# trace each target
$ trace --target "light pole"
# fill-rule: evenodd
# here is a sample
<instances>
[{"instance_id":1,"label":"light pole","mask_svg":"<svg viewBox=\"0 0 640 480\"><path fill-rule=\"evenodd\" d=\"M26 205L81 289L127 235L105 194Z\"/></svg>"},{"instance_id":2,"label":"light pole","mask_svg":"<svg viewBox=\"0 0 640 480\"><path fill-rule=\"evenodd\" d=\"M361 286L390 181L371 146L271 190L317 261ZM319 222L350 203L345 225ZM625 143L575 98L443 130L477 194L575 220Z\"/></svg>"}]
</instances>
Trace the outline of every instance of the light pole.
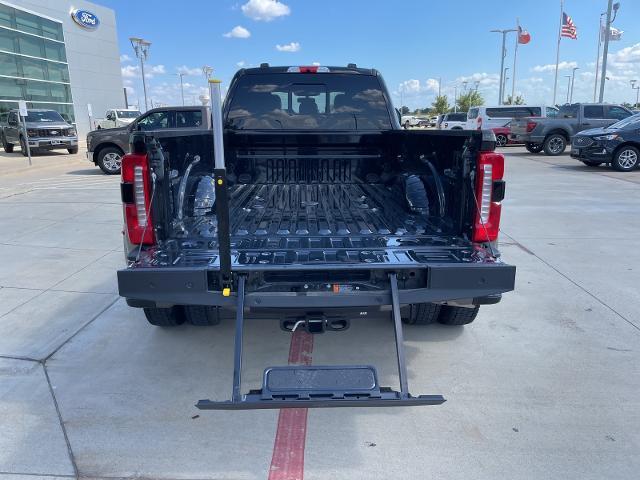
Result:
<instances>
[{"instance_id":1,"label":"light pole","mask_svg":"<svg viewBox=\"0 0 640 480\"><path fill-rule=\"evenodd\" d=\"M572 71L571 80L571 87L570 92L569 103L572 103L574 89L575 79L575 73L578 68L579 70L579 67L574 67Z\"/></svg>"},{"instance_id":2,"label":"light pole","mask_svg":"<svg viewBox=\"0 0 640 480\"><path fill-rule=\"evenodd\" d=\"M179 76L180 80L181 94L182 102L182 106L186 105L185 104L184 96L183 77L187 74L183 73L178 73L174 75L176 75Z\"/></svg>"},{"instance_id":3,"label":"light pole","mask_svg":"<svg viewBox=\"0 0 640 480\"><path fill-rule=\"evenodd\" d=\"M144 95L145 103L145 111L148 110L148 105L146 83L144 67L144 63L148 58L148 54L151 43L143 39L135 37L130 37L130 41L135 53L136 57L140 59L140 63L142 79Z\"/></svg>"},{"instance_id":4,"label":"light pole","mask_svg":"<svg viewBox=\"0 0 640 480\"><path fill-rule=\"evenodd\" d=\"M598 43L595 73L594 91L593 96L593 101L596 102L598 86L598 82L600 62L600 56L602 40L603 24L602 25L603 17L608 12L604 12L600 14L598 33Z\"/></svg>"},{"instance_id":5,"label":"light pole","mask_svg":"<svg viewBox=\"0 0 640 480\"><path fill-rule=\"evenodd\" d=\"M454 113L457 113L457 90L458 88L456 84L454 87Z\"/></svg>"},{"instance_id":6,"label":"light pole","mask_svg":"<svg viewBox=\"0 0 640 480\"><path fill-rule=\"evenodd\" d=\"M474 82L475 90L476 94L477 93L480 82L481 81L477 80Z\"/></svg>"},{"instance_id":7,"label":"light pole","mask_svg":"<svg viewBox=\"0 0 640 480\"><path fill-rule=\"evenodd\" d=\"M502 87L503 97L506 92L507 76L507 72L509 69L509 67L505 67L503 71L503 83ZM502 100L501 98L500 104L505 104L504 97Z\"/></svg>"},{"instance_id":8,"label":"light pole","mask_svg":"<svg viewBox=\"0 0 640 480\"><path fill-rule=\"evenodd\" d=\"M636 86L637 80L631 80L631 85L632 89L636 90L636 100L635 107L638 108L638 106L640 98L640 85Z\"/></svg>"},{"instance_id":9,"label":"light pole","mask_svg":"<svg viewBox=\"0 0 640 480\"><path fill-rule=\"evenodd\" d=\"M207 81L209 80L213 71L213 69L211 66L205 65L202 68L203 75L204 75Z\"/></svg>"},{"instance_id":10,"label":"light pole","mask_svg":"<svg viewBox=\"0 0 640 480\"><path fill-rule=\"evenodd\" d=\"M499 95L499 104L502 104L504 91L504 60L506 56L506 46L505 48L506 35L510 32L516 32L516 29L494 29L489 32L496 33L501 33L502 35L501 57L500 72Z\"/></svg>"},{"instance_id":11,"label":"light pole","mask_svg":"<svg viewBox=\"0 0 640 480\"><path fill-rule=\"evenodd\" d=\"M567 89L566 96L566 103L569 103L569 98L571 86L571 81L572 75L564 75L564 77L568 79Z\"/></svg>"},{"instance_id":12,"label":"light pole","mask_svg":"<svg viewBox=\"0 0 640 480\"><path fill-rule=\"evenodd\" d=\"M604 98L604 93L606 77L606 72L609 42L611 25L615 20L620 5L619 1L613 4L613 0L609 0L608 3L607 14L605 28L605 38L603 50L603 54L600 89L599 98L599 102L602 103ZM615 15L611 18L612 8Z\"/></svg>"}]
</instances>

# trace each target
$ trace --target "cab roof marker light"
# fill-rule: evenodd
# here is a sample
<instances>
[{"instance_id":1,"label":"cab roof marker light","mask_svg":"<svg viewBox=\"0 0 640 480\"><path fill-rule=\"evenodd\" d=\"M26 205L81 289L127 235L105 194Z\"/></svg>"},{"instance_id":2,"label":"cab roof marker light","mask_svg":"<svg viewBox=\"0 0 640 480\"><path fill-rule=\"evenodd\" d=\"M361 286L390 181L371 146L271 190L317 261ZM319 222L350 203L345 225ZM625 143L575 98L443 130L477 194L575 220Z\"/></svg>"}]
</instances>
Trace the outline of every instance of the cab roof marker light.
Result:
<instances>
[{"instance_id":1,"label":"cab roof marker light","mask_svg":"<svg viewBox=\"0 0 640 480\"><path fill-rule=\"evenodd\" d=\"M329 73L330 71L328 67L324 66L317 66L292 66L287 68L287 73Z\"/></svg>"}]
</instances>

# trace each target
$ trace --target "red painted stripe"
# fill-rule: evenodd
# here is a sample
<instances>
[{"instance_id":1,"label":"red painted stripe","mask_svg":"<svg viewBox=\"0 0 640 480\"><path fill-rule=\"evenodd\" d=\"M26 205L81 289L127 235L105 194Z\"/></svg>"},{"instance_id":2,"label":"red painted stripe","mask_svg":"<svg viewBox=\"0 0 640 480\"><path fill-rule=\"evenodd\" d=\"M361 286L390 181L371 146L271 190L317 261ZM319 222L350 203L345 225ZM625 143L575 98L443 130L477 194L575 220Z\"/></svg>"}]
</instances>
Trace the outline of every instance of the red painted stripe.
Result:
<instances>
[{"instance_id":1,"label":"red painted stripe","mask_svg":"<svg viewBox=\"0 0 640 480\"><path fill-rule=\"evenodd\" d=\"M304 455L307 425L307 409L297 408L293 409L281 409L279 413L278 422L268 480L302 480L304 472ZM310 365L312 360L313 336L300 328L292 334L288 363L295 364Z\"/></svg>"}]
</instances>

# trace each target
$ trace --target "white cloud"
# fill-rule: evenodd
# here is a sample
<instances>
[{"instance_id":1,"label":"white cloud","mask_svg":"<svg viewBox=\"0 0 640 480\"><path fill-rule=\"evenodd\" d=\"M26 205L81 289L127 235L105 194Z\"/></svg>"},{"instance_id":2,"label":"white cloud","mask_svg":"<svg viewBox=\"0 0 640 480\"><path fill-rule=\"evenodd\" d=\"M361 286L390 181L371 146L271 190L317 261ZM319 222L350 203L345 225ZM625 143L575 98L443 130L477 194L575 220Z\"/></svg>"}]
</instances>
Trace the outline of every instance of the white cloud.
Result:
<instances>
[{"instance_id":1,"label":"white cloud","mask_svg":"<svg viewBox=\"0 0 640 480\"><path fill-rule=\"evenodd\" d=\"M128 66L121 67L121 73L123 78L132 78L137 77L140 75L138 66L126 65Z\"/></svg>"},{"instance_id":2,"label":"white cloud","mask_svg":"<svg viewBox=\"0 0 640 480\"><path fill-rule=\"evenodd\" d=\"M279 51L284 52L296 52L300 51L301 48L300 43L296 42L290 42L289 44L281 45L276 45L276 49Z\"/></svg>"},{"instance_id":3,"label":"white cloud","mask_svg":"<svg viewBox=\"0 0 640 480\"><path fill-rule=\"evenodd\" d=\"M252 35L251 34L247 29L239 25L237 26L236 26L230 31L222 35L225 37L228 38L241 38L243 39L248 38Z\"/></svg>"},{"instance_id":4,"label":"white cloud","mask_svg":"<svg viewBox=\"0 0 640 480\"><path fill-rule=\"evenodd\" d=\"M160 64L158 65L148 65L146 71L145 69L145 74L146 78L152 78L156 75L159 75L166 74L166 69L164 65Z\"/></svg>"},{"instance_id":5,"label":"white cloud","mask_svg":"<svg viewBox=\"0 0 640 480\"><path fill-rule=\"evenodd\" d=\"M556 64L547 64L545 65L540 65L534 66L531 70L535 72L555 72ZM570 62L564 61L558 63L558 70L562 70L571 69L578 66L577 62L573 61Z\"/></svg>"},{"instance_id":6,"label":"white cloud","mask_svg":"<svg viewBox=\"0 0 640 480\"><path fill-rule=\"evenodd\" d=\"M315 66L319 66L321 65L320 62L312 62L312 65Z\"/></svg>"},{"instance_id":7,"label":"white cloud","mask_svg":"<svg viewBox=\"0 0 640 480\"><path fill-rule=\"evenodd\" d=\"M640 42L629 47L626 47L615 53L610 56L609 58L612 63L640 63Z\"/></svg>"},{"instance_id":8,"label":"white cloud","mask_svg":"<svg viewBox=\"0 0 640 480\"><path fill-rule=\"evenodd\" d=\"M278 17L285 16L290 14L290 8L283 3L276 0L249 0L246 4L242 5L241 9L245 16L257 21L264 21L268 22Z\"/></svg>"},{"instance_id":9,"label":"white cloud","mask_svg":"<svg viewBox=\"0 0 640 480\"><path fill-rule=\"evenodd\" d=\"M126 63L131 61L132 59L129 55L125 54L121 54L123 55L120 55L120 62L122 63Z\"/></svg>"},{"instance_id":10,"label":"white cloud","mask_svg":"<svg viewBox=\"0 0 640 480\"><path fill-rule=\"evenodd\" d=\"M236 63L236 66L242 68L245 66L246 62L244 61L240 61Z\"/></svg>"},{"instance_id":11,"label":"white cloud","mask_svg":"<svg viewBox=\"0 0 640 480\"><path fill-rule=\"evenodd\" d=\"M185 65L183 65L177 68L177 72L186 75L190 76L203 75L202 68L198 67L195 67L191 68Z\"/></svg>"}]
</instances>

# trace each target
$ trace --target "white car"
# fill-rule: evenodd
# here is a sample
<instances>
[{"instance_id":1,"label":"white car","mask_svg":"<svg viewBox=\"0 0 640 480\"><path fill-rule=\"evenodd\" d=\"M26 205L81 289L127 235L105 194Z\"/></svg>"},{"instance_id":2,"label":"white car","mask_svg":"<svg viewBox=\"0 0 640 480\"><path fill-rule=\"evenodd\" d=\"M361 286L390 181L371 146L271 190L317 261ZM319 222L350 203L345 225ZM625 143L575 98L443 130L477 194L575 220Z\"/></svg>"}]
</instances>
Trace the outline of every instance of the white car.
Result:
<instances>
[{"instance_id":1,"label":"white car","mask_svg":"<svg viewBox=\"0 0 640 480\"><path fill-rule=\"evenodd\" d=\"M528 117L556 117L558 110L556 107L537 105L504 105L500 106L476 106L469 109L467 116L466 129L489 129L503 127L510 123L514 119Z\"/></svg>"},{"instance_id":2,"label":"white car","mask_svg":"<svg viewBox=\"0 0 640 480\"><path fill-rule=\"evenodd\" d=\"M462 130L466 128L467 117L467 113L463 112L459 112L457 113L451 113L445 114L439 124L439 128L445 130Z\"/></svg>"},{"instance_id":3,"label":"white car","mask_svg":"<svg viewBox=\"0 0 640 480\"><path fill-rule=\"evenodd\" d=\"M421 120L420 118L412 115L406 115L401 117L401 124L404 128L415 127L413 126L418 126Z\"/></svg>"},{"instance_id":4,"label":"white car","mask_svg":"<svg viewBox=\"0 0 640 480\"><path fill-rule=\"evenodd\" d=\"M122 127L129 125L134 120L142 114L138 109L111 109L106 111L105 119L98 120L97 129L104 129Z\"/></svg>"}]
</instances>

